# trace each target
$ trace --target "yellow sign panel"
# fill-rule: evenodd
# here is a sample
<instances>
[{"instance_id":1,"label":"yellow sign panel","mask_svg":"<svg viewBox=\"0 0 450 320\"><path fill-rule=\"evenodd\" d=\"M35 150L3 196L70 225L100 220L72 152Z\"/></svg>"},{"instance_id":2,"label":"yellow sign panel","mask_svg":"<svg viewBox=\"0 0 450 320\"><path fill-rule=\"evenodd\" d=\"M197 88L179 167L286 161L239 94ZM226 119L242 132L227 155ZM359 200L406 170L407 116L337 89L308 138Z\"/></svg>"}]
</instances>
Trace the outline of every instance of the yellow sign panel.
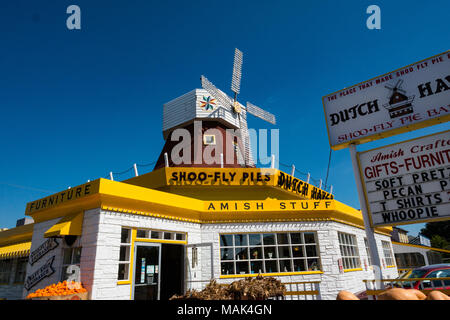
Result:
<instances>
[{"instance_id":1,"label":"yellow sign panel","mask_svg":"<svg viewBox=\"0 0 450 320\"><path fill-rule=\"evenodd\" d=\"M333 210L335 206L334 201L296 200L265 200L261 201L215 201L205 202L205 210L209 212L219 211L222 212L237 212L271 211L273 212L278 211L312 211Z\"/></svg>"},{"instance_id":2,"label":"yellow sign panel","mask_svg":"<svg viewBox=\"0 0 450 320\"><path fill-rule=\"evenodd\" d=\"M297 178L276 169L254 168L194 168L177 167L173 168L165 168L166 172L166 184L169 186L266 186L278 188L306 199L323 200L333 200L333 195L310 184Z\"/></svg>"},{"instance_id":3,"label":"yellow sign panel","mask_svg":"<svg viewBox=\"0 0 450 320\"><path fill-rule=\"evenodd\" d=\"M95 181L83 184L63 191L41 199L28 203L27 205L25 214L29 215L38 211L55 207L69 202L78 199L86 197L99 192L100 179Z\"/></svg>"}]
</instances>

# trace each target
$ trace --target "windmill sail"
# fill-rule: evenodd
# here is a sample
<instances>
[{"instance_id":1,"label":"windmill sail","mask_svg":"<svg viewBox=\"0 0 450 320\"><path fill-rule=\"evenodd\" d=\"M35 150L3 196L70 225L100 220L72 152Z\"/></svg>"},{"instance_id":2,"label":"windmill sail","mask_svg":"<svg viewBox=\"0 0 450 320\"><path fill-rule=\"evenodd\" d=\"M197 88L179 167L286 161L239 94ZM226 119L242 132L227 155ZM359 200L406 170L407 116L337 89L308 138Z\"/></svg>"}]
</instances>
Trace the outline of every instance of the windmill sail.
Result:
<instances>
[{"instance_id":1,"label":"windmill sail","mask_svg":"<svg viewBox=\"0 0 450 320\"><path fill-rule=\"evenodd\" d=\"M235 94L236 95L240 93L240 85L242 73L241 71L242 69L243 55L241 51L239 49L235 48L235 52L233 70L232 81L231 88L232 90Z\"/></svg>"},{"instance_id":2,"label":"windmill sail","mask_svg":"<svg viewBox=\"0 0 450 320\"><path fill-rule=\"evenodd\" d=\"M275 125L276 123L276 119L274 115L256 106L249 102L247 102L247 112L257 117L270 123Z\"/></svg>"}]
</instances>

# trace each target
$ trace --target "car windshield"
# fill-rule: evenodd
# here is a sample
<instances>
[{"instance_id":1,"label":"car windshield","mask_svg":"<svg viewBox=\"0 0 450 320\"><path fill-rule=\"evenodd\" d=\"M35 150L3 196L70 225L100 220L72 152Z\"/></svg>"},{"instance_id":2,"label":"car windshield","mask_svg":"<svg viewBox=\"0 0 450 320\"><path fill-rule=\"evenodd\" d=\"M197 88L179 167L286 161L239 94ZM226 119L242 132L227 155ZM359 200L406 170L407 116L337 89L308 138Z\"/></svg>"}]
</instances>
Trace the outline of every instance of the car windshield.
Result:
<instances>
[{"instance_id":1,"label":"car windshield","mask_svg":"<svg viewBox=\"0 0 450 320\"><path fill-rule=\"evenodd\" d=\"M421 278L426 274L427 270L413 270L409 276L406 278Z\"/></svg>"}]
</instances>

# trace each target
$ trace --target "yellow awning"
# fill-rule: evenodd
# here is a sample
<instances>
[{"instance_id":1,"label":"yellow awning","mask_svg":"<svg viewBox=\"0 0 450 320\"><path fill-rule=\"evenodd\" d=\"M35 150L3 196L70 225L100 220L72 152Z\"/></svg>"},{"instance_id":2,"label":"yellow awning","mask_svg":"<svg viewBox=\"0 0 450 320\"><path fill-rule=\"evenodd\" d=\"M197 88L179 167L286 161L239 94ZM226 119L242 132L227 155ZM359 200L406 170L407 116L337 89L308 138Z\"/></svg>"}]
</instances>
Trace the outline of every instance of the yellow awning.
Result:
<instances>
[{"instance_id":1,"label":"yellow awning","mask_svg":"<svg viewBox=\"0 0 450 320\"><path fill-rule=\"evenodd\" d=\"M2 247L0 247L0 259L7 259L19 257L24 257L28 256L30 251L31 245L31 240L30 242L26 242L14 244Z\"/></svg>"},{"instance_id":2,"label":"yellow awning","mask_svg":"<svg viewBox=\"0 0 450 320\"><path fill-rule=\"evenodd\" d=\"M59 220L58 222L45 232L44 237L48 238L49 237L56 237L69 235L80 236L82 231L83 217L83 212L79 212L74 214L68 215Z\"/></svg>"}]
</instances>

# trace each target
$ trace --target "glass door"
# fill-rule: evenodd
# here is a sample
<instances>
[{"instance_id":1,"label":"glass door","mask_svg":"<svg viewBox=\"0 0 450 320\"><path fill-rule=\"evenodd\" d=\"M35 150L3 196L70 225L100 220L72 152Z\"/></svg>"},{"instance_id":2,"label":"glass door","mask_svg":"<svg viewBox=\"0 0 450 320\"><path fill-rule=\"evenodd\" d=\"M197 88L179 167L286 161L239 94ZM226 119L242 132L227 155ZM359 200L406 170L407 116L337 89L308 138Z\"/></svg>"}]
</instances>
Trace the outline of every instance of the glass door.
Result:
<instances>
[{"instance_id":1,"label":"glass door","mask_svg":"<svg viewBox=\"0 0 450 320\"><path fill-rule=\"evenodd\" d=\"M152 243L136 243L135 248L134 260L133 289L133 300L159 300L160 294L160 275L161 253L161 245Z\"/></svg>"}]
</instances>

